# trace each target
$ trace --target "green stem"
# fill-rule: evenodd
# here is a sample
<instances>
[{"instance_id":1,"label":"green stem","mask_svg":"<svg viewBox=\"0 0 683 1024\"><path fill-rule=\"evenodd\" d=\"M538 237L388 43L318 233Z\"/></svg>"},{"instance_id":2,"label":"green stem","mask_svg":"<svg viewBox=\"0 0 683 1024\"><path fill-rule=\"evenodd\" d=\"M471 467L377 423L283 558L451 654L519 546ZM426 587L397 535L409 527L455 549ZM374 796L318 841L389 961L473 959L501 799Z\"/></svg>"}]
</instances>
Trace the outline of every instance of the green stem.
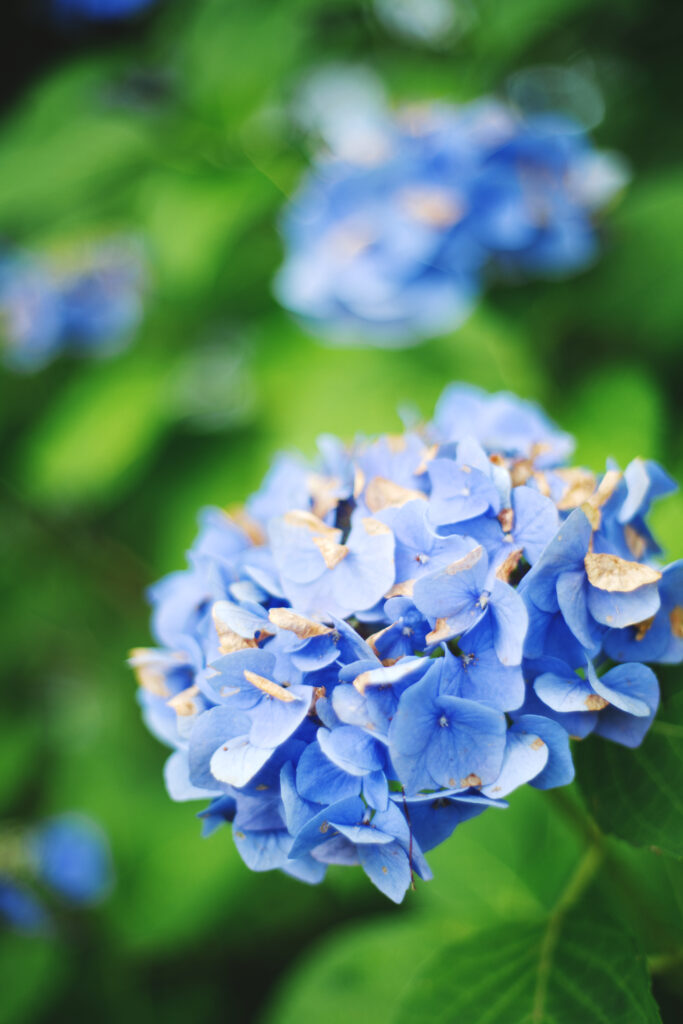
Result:
<instances>
[{"instance_id":1,"label":"green stem","mask_svg":"<svg viewBox=\"0 0 683 1024\"><path fill-rule=\"evenodd\" d=\"M651 931L658 934L673 944L679 939L667 923L652 913L651 903L641 895L628 871L614 854L614 849L609 837L603 834L593 819L578 801L569 797L562 789L549 791L548 795L558 810L586 841L600 850L604 861L610 867L605 877L613 889L617 890L619 897L633 906L641 919L648 924Z\"/></svg>"},{"instance_id":2,"label":"green stem","mask_svg":"<svg viewBox=\"0 0 683 1024\"><path fill-rule=\"evenodd\" d=\"M545 932L540 947L538 964L537 979L530 1020L532 1024L542 1024L545 1018L545 1007L549 977L557 944L565 915L588 887L602 865L604 854L603 849L593 842L588 848L566 885L548 919Z\"/></svg>"}]
</instances>

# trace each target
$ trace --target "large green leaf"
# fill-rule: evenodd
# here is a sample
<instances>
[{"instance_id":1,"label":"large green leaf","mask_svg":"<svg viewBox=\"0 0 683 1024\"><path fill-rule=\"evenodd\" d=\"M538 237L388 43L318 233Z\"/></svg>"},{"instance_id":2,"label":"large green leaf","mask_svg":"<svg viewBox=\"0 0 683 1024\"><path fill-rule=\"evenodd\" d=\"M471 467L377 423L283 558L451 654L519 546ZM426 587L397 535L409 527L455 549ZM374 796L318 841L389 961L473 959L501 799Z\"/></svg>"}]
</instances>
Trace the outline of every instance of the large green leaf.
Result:
<instances>
[{"instance_id":1,"label":"large green leaf","mask_svg":"<svg viewBox=\"0 0 683 1024\"><path fill-rule=\"evenodd\" d=\"M679 857L683 857L683 693L679 693L664 702L642 746L633 751L596 737L578 745L575 757L579 781L589 807L601 828L637 845L653 846Z\"/></svg>"},{"instance_id":2,"label":"large green leaf","mask_svg":"<svg viewBox=\"0 0 683 1024\"><path fill-rule=\"evenodd\" d=\"M413 980L402 1008L396 1018L397 1024L555 1024L657 1024L661 1019L652 995L644 958L624 932L583 916L570 919L551 917L547 923L505 926L444 947Z\"/></svg>"},{"instance_id":3,"label":"large green leaf","mask_svg":"<svg viewBox=\"0 0 683 1024\"><path fill-rule=\"evenodd\" d=\"M31 497L53 506L68 507L79 503L101 501L124 484L140 466L167 425L173 412L168 399L167 382L170 362L163 352L144 352L139 345L115 360L88 365L67 385L37 422L21 454L20 472L23 489Z\"/></svg>"},{"instance_id":4,"label":"large green leaf","mask_svg":"<svg viewBox=\"0 0 683 1024\"><path fill-rule=\"evenodd\" d=\"M65 68L36 89L0 133L0 219L4 230L24 231L27 226L73 217L73 211L81 211L93 197L110 194L114 184L126 180L148 160L152 151L148 125L128 111L107 106L105 99L109 71L94 63L83 62Z\"/></svg>"},{"instance_id":5,"label":"large green leaf","mask_svg":"<svg viewBox=\"0 0 683 1024\"><path fill-rule=\"evenodd\" d=\"M403 914L397 918L368 923L363 927L351 926L336 934L314 953L303 957L298 971L288 972L287 979L263 1019L266 1024L302 1024L319 1019L321 1005L325 1007L324 1016L326 1024L377 1024L391 1019L400 1006L406 978L414 973L416 965L426 950L461 937L466 930L455 918L445 918L438 922L409 914Z\"/></svg>"}]
</instances>

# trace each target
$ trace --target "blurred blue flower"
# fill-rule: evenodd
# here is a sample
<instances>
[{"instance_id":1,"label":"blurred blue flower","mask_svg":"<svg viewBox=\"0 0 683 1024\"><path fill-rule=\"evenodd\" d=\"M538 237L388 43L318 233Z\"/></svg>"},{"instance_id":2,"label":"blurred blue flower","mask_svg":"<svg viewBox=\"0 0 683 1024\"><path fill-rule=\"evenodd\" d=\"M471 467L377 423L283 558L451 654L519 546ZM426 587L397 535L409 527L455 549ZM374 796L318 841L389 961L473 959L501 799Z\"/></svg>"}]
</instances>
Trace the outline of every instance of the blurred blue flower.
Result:
<instances>
[{"instance_id":1,"label":"blurred blue flower","mask_svg":"<svg viewBox=\"0 0 683 1024\"><path fill-rule=\"evenodd\" d=\"M321 154L286 210L281 225L287 255L274 283L279 301L337 344L369 339L379 345L402 345L454 329L470 314L488 274L561 276L587 266L597 254L594 215L625 181L625 174L614 158L594 151L581 127L564 116L541 113L524 117L500 102L484 100L458 108L445 105L405 109L393 116L387 111L381 126L373 108L371 144L353 148L347 137L352 128L359 134L358 116L349 124L346 116L341 150ZM337 139L329 127L326 136Z\"/></svg>"},{"instance_id":2,"label":"blurred blue flower","mask_svg":"<svg viewBox=\"0 0 683 1024\"><path fill-rule=\"evenodd\" d=\"M0 876L0 924L4 924L15 931L32 935L45 933L49 931L50 923L49 915L39 898L26 886L11 879Z\"/></svg>"},{"instance_id":3,"label":"blurred blue flower","mask_svg":"<svg viewBox=\"0 0 683 1024\"><path fill-rule=\"evenodd\" d=\"M415 873L430 877L423 854L449 837L454 829L526 784L542 789L569 784L574 775L569 738L595 735L630 748L641 743L658 708L659 684L647 661L681 662L682 563L662 568L645 517L653 500L670 492L672 481L656 463L636 459L623 473L611 464L602 476L565 464L574 443L535 406L511 396L451 384L439 400L434 421L397 438L359 439L348 449L331 437L321 438L317 463L281 456L242 512L204 511L186 570L173 574L150 589L157 649L136 649L131 655L147 726L173 750L164 768L167 788L173 800L211 799L202 816L205 834L230 821L237 850L252 871L279 869L310 883L321 881L327 864L359 864L386 896L399 902Z\"/></svg>"},{"instance_id":4,"label":"blurred blue flower","mask_svg":"<svg viewBox=\"0 0 683 1024\"><path fill-rule=\"evenodd\" d=\"M92 21L114 21L126 19L153 6L156 0L52 0L52 5L56 16L65 19Z\"/></svg>"},{"instance_id":5,"label":"blurred blue flower","mask_svg":"<svg viewBox=\"0 0 683 1024\"><path fill-rule=\"evenodd\" d=\"M138 246L126 240L110 240L71 256L49 259L14 250L0 252L0 343L5 363L13 369L30 372L41 368L63 351L100 356L113 354L130 340L142 317L143 264Z\"/></svg>"},{"instance_id":6,"label":"blurred blue flower","mask_svg":"<svg viewBox=\"0 0 683 1024\"><path fill-rule=\"evenodd\" d=\"M73 814L65 814L47 821L38 826L29 837L30 855L38 879L47 887L69 903L75 905L91 904L100 901L110 888L113 880L113 871L110 851L104 832L93 822L84 816Z\"/></svg>"},{"instance_id":7,"label":"blurred blue flower","mask_svg":"<svg viewBox=\"0 0 683 1024\"><path fill-rule=\"evenodd\" d=\"M52 930L53 916L50 906L53 896L71 907L82 907L97 903L107 895L113 883L113 867L109 845L105 834L97 824L85 816L71 812L27 827L7 826L0 829L0 921L14 930L32 934L46 934Z\"/></svg>"}]
</instances>

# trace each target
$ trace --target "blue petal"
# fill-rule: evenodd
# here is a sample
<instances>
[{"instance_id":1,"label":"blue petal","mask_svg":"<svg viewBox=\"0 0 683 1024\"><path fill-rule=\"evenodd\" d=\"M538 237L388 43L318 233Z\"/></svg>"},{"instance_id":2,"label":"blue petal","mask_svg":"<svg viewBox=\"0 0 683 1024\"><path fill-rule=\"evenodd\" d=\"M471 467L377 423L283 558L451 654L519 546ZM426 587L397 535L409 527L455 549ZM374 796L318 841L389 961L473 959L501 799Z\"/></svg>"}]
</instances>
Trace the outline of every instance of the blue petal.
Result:
<instances>
[{"instance_id":1,"label":"blue petal","mask_svg":"<svg viewBox=\"0 0 683 1024\"><path fill-rule=\"evenodd\" d=\"M426 752L426 768L439 786L449 787L470 785L466 780L471 776L477 776L484 784L497 778L504 757L506 724L504 715L491 708L460 698L444 695L437 698L440 714L434 725L431 740ZM442 727L442 716L448 724Z\"/></svg>"},{"instance_id":2,"label":"blue petal","mask_svg":"<svg viewBox=\"0 0 683 1024\"><path fill-rule=\"evenodd\" d=\"M534 689L539 698L551 708L558 712L582 712L587 713L592 710L590 706L591 700L595 695L594 691L588 681L573 673L569 676L562 677L553 673L544 673L537 678L534 683Z\"/></svg>"},{"instance_id":3,"label":"blue petal","mask_svg":"<svg viewBox=\"0 0 683 1024\"><path fill-rule=\"evenodd\" d=\"M250 712L251 726L249 734L251 742L255 745L273 749L277 747L292 735L307 716L313 691L311 687L293 686L286 691L296 698L287 702L266 694Z\"/></svg>"},{"instance_id":4,"label":"blue petal","mask_svg":"<svg viewBox=\"0 0 683 1024\"><path fill-rule=\"evenodd\" d=\"M189 742L189 763L191 783L199 788L210 789L217 786L217 781L210 769L210 761L217 748L223 743L238 736L245 737L250 727L250 721L244 713L234 711L228 707L218 706L205 712L196 719L191 732Z\"/></svg>"},{"instance_id":5,"label":"blue petal","mask_svg":"<svg viewBox=\"0 0 683 1024\"><path fill-rule=\"evenodd\" d=\"M528 614L522 597L509 585L496 579L494 583L489 605L489 612L492 618L494 647L502 664L514 666L521 664L523 647L528 625Z\"/></svg>"},{"instance_id":6,"label":"blue petal","mask_svg":"<svg viewBox=\"0 0 683 1024\"><path fill-rule=\"evenodd\" d=\"M411 883L411 874L408 854L395 842L387 846L361 846L358 850L359 859L364 871L377 888L395 903L400 903Z\"/></svg>"},{"instance_id":7,"label":"blue petal","mask_svg":"<svg viewBox=\"0 0 683 1024\"><path fill-rule=\"evenodd\" d=\"M601 630L588 613L587 599L589 586L584 568L560 574L557 583L557 597L561 613L570 630L585 649L592 653L596 653L599 648Z\"/></svg>"},{"instance_id":8,"label":"blue petal","mask_svg":"<svg viewBox=\"0 0 683 1024\"><path fill-rule=\"evenodd\" d=\"M532 780L542 772L548 760L548 749L545 743L538 735L511 728L508 732L504 760L497 780L482 789L483 794L496 798L502 798L520 786Z\"/></svg>"},{"instance_id":9,"label":"blue petal","mask_svg":"<svg viewBox=\"0 0 683 1024\"><path fill-rule=\"evenodd\" d=\"M308 822L319 812L320 808L318 804L304 799L299 793L296 786L294 766L291 761L282 766L280 777L281 791L285 820L288 830L292 835L296 835L304 826Z\"/></svg>"},{"instance_id":10,"label":"blue petal","mask_svg":"<svg viewBox=\"0 0 683 1024\"><path fill-rule=\"evenodd\" d=\"M628 714L638 717L645 717L655 710L658 702L659 690L655 675L649 667L636 663L626 663L611 669L600 678L589 663L589 680L595 692L608 701L609 705Z\"/></svg>"},{"instance_id":11,"label":"blue petal","mask_svg":"<svg viewBox=\"0 0 683 1024\"><path fill-rule=\"evenodd\" d=\"M537 735L545 742L548 752L548 758L545 768L529 782L534 788L548 789L567 785L572 782L575 773L569 745L569 736L567 731L559 724L544 716L529 714L517 718L510 731L525 731Z\"/></svg>"},{"instance_id":12,"label":"blue petal","mask_svg":"<svg viewBox=\"0 0 683 1024\"><path fill-rule=\"evenodd\" d=\"M186 749L177 749L166 761L164 767L164 778L167 790L172 800L181 802L190 800L210 798L220 791L221 787L217 785L213 789L194 786L190 781L189 772L189 757Z\"/></svg>"},{"instance_id":13,"label":"blue petal","mask_svg":"<svg viewBox=\"0 0 683 1024\"><path fill-rule=\"evenodd\" d=\"M383 811L387 808L389 800L389 791L387 779L384 771L376 771L367 775L363 778L362 791L363 797L369 806L379 811Z\"/></svg>"},{"instance_id":14,"label":"blue petal","mask_svg":"<svg viewBox=\"0 0 683 1024\"><path fill-rule=\"evenodd\" d=\"M269 831L243 831L233 826L233 837L237 850L247 866L255 872L262 872L283 867L287 861L289 851L292 844L292 838L285 829Z\"/></svg>"},{"instance_id":15,"label":"blue petal","mask_svg":"<svg viewBox=\"0 0 683 1024\"><path fill-rule=\"evenodd\" d=\"M413 593L413 601L420 611L432 620L446 619L454 635L463 632L475 624L482 616L483 610L479 602L484 589L488 567L488 559L483 548L473 546L468 554L445 569L433 574L428 574L417 581Z\"/></svg>"},{"instance_id":16,"label":"blue petal","mask_svg":"<svg viewBox=\"0 0 683 1024\"><path fill-rule=\"evenodd\" d=\"M428 473L432 484L432 490L429 505L429 519L436 526L444 524L450 525L479 516L491 509L495 512L500 508L500 498L495 484L481 470L460 466L448 459L436 458L429 463Z\"/></svg>"},{"instance_id":17,"label":"blue petal","mask_svg":"<svg viewBox=\"0 0 683 1024\"><path fill-rule=\"evenodd\" d=\"M338 728L331 732L325 729L319 729L317 735L318 743L327 757L341 769L353 775L362 776L381 769L383 764L378 752L375 740L356 726L346 725Z\"/></svg>"},{"instance_id":18,"label":"blue petal","mask_svg":"<svg viewBox=\"0 0 683 1024\"><path fill-rule=\"evenodd\" d=\"M359 778L344 771L328 759L318 744L313 743L306 748L299 761L296 771L296 787L300 795L306 800L328 805L350 797L355 797L360 793L361 785Z\"/></svg>"},{"instance_id":19,"label":"blue petal","mask_svg":"<svg viewBox=\"0 0 683 1024\"><path fill-rule=\"evenodd\" d=\"M362 819L365 811L365 806L359 797L351 797L334 804L322 810L303 826L296 836L290 854L290 858L297 858L309 852L320 844L332 839L336 831L330 827L330 817L341 823L352 825L359 823Z\"/></svg>"},{"instance_id":20,"label":"blue petal","mask_svg":"<svg viewBox=\"0 0 683 1024\"><path fill-rule=\"evenodd\" d=\"M514 511L514 519L513 532L516 546L521 546L530 565L534 565L557 532L559 525L559 516L554 502L533 488L526 486L519 486L512 489L512 507Z\"/></svg>"},{"instance_id":21,"label":"blue petal","mask_svg":"<svg viewBox=\"0 0 683 1024\"><path fill-rule=\"evenodd\" d=\"M272 754L273 750L252 746L248 736L244 735L226 741L214 751L210 761L210 772L219 781L238 788L247 784L263 766Z\"/></svg>"},{"instance_id":22,"label":"blue petal","mask_svg":"<svg viewBox=\"0 0 683 1024\"><path fill-rule=\"evenodd\" d=\"M554 612L558 610L556 583L560 574L584 568L584 560L592 533L592 528L584 512L580 509L575 509L568 517L522 582L522 589L541 610L548 612Z\"/></svg>"},{"instance_id":23,"label":"blue petal","mask_svg":"<svg viewBox=\"0 0 683 1024\"><path fill-rule=\"evenodd\" d=\"M520 707L525 698L525 686L521 668L516 666L510 667L503 665L496 654L493 646L492 623L488 615L459 640L459 646L463 656L449 660L448 673L454 683L453 695L486 703L502 711L509 711Z\"/></svg>"},{"instance_id":24,"label":"blue petal","mask_svg":"<svg viewBox=\"0 0 683 1024\"><path fill-rule=\"evenodd\" d=\"M612 628L620 628L642 622L655 615L660 605L660 598L656 582L642 586L633 591L626 593L601 590L589 584L588 593L588 607L593 617L599 622Z\"/></svg>"}]
</instances>

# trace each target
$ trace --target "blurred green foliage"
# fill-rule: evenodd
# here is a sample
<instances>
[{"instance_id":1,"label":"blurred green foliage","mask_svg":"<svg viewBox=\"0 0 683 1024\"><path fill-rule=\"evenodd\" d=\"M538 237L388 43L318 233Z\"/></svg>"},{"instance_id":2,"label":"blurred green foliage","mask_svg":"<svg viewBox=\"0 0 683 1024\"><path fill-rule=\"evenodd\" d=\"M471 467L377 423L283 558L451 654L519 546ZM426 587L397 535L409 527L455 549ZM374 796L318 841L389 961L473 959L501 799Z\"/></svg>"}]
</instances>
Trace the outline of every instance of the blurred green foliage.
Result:
<instances>
[{"instance_id":1,"label":"blurred green foliage","mask_svg":"<svg viewBox=\"0 0 683 1024\"><path fill-rule=\"evenodd\" d=\"M598 928L629 930L657 968L656 989L663 1021L680 1020L683 883L679 843L655 842L632 802L680 830L680 717L665 715L640 753L586 749L578 763L588 809L616 836L598 840L578 794L516 793L507 812L487 812L430 857L436 878L394 909L354 871L334 870L320 890L244 868L226 830L203 842L190 808L169 803L161 779L164 752L141 725L124 656L149 636L143 587L182 562L201 504L239 502L257 484L276 448L313 450L316 433L396 430L401 405L428 413L446 381L459 379L536 398L578 439L578 459L597 470L609 454L623 463L637 454L658 458L683 477L677 371L683 306L681 242L683 166L675 153L677 51L663 4L471 0L471 26L450 48L434 51L391 36L361 0L163 0L131 41L63 62L25 93L0 123L0 233L12 242L34 248L119 229L143 235L151 267L147 315L133 348L108 363L61 362L30 378L2 373L0 558L10 594L2 619L3 721L0 749L0 815L20 820L76 806L104 823L113 844L119 883L110 901L90 915L62 915L58 941L0 936L0 1021L103 1020L209 1021L218 1013L246 1022L459 1020L474 1024L467 986L503 938L524 951L557 912L588 843L598 843L600 861L589 893ZM279 310L270 296L270 280L280 258L276 214L306 164L306 143L289 117L289 102L306 73L333 59L367 63L382 75L396 101L436 97L459 100L504 88L506 76L524 65L554 63L588 68L605 97L606 113L595 140L628 156L634 181L607 219L604 258L574 280L495 290L458 333L403 351L325 349ZM626 1003L608 1019L625 1023L656 1020L630 936L621 938ZM681 497L655 510L655 525L670 556L680 553ZM666 745L665 780L647 778L643 762L654 745ZM202 358L223 351L217 386L202 379ZM515 1024L523 1012L501 1004L497 1020ZM441 959L442 990L424 964ZM669 696L681 686L673 671L663 681ZM551 977L548 988L556 1000L563 979ZM493 939L471 939L485 927Z\"/></svg>"}]
</instances>

